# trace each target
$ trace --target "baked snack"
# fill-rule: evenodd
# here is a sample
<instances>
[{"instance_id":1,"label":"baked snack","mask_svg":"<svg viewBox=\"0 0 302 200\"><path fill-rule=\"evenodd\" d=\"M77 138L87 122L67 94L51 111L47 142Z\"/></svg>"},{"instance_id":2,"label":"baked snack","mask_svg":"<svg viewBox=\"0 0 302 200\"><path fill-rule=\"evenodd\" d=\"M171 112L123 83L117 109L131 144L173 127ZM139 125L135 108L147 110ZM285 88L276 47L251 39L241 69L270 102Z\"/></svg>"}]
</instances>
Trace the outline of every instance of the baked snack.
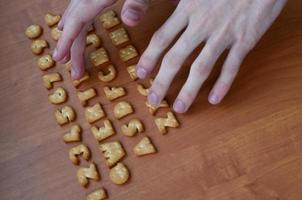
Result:
<instances>
[{"instance_id":1,"label":"baked snack","mask_svg":"<svg viewBox=\"0 0 302 200\"><path fill-rule=\"evenodd\" d=\"M57 28L59 27L55 27L51 28L51 29L50 33L52 38L56 41L58 41L62 33L62 31Z\"/></svg>"},{"instance_id":2,"label":"baked snack","mask_svg":"<svg viewBox=\"0 0 302 200\"><path fill-rule=\"evenodd\" d=\"M109 33L109 36L113 44L116 46L120 45L128 41L129 41L129 37L126 31L122 26L121 28L119 28Z\"/></svg>"},{"instance_id":3,"label":"baked snack","mask_svg":"<svg viewBox=\"0 0 302 200\"><path fill-rule=\"evenodd\" d=\"M103 188L99 188L101 189L98 189L92 192L87 195L86 200L105 200L107 198L107 194L105 189Z\"/></svg>"},{"instance_id":4,"label":"baked snack","mask_svg":"<svg viewBox=\"0 0 302 200\"><path fill-rule=\"evenodd\" d=\"M93 126L91 127L91 131L96 140L100 142L105 139L115 134L115 133L114 129L110 120L106 119L105 119L103 123L104 123L104 126L102 127Z\"/></svg>"},{"instance_id":5,"label":"baked snack","mask_svg":"<svg viewBox=\"0 0 302 200\"><path fill-rule=\"evenodd\" d=\"M132 65L127 67L127 71L131 79L135 81L136 79L137 81L138 77L136 73L136 65Z\"/></svg>"},{"instance_id":6,"label":"baked snack","mask_svg":"<svg viewBox=\"0 0 302 200\"><path fill-rule=\"evenodd\" d=\"M153 82L153 79L149 79L150 86L149 87L145 87L143 84L139 83L137 85L137 89L140 94L144 96L148 96L149 89L151 86Z\"/></svg>"},{"instance_id":7,"label":"baked snack","mask_svg":"<svg viewBox=\"0 0 302 200\"><path fill-rule=\"evenodd\" d=\"M62 87L58 87L53 93L48 95L48 99L50 103L55 104L60 104L66 102L68 96L66 90Z\"/></svg>"},{"instance_id":8,"label":"baked snack","mask_svg":"<svg viewBox=\"0 0 302 200\"><path fill-rule=\"evenodd\" d=\"M121 185L127 182L130 176L128 168L122 163L117 163L117 165L110 169L109 175L110 179L114 184Z\"/></svg>"},{"instance_id":9,"label":"baked snack","mask_svg":"<svg viewBox=\"0 0 302 200\"><path fill-rule=\"evenodd\" d=\"M42 53L45 47L46 49L49 46L47 41L42 39L37 39L33 41L32 42L31 46L31 50L34 54L38 55Z\"/></svg>"},{"instance_id":10,"label":"baked snack","mask_svg":"<svg viewBox=\"0 0 302 200\"><path fill-rule=\"evenodd\" d=\"M119 141L115 141L113 142L109 142L101 144L100 145L99 147L100 149L103 153L105 157L107 166L111 167L113 166L125 156L126 154L120 142Z\"/></svg>"},{"instance_id":11,"label":"baked snack","mask_svg":"<svg viewBox=\"0 0 302 200\"><path fill-rule=\"evenodd\" d=\"M74 121L76 116L75 112L72 107L68 106L63 106L65 107L60 108L55 111L55 115L56 121L57 121L59 125L63 125L68 123Z\"/></svg>"},{"instance_id":12,"label":"baked snack","mask_svg":"<svg viewBox=\"0 0 302 200\"><path fill-rule=\"evenodd\" d=\"M144 128L143 124L140 120L136 119L132 119L128 124L122 125L121 130L124 135L130 137L134 136L135 134L144 132Z\"/></svg>"},{"instance_id":13,"label":"baked snack","mask_svg":"<svg viewBox=\"0 0 302 200\"><path fill-rule=\"evenodd\" d=\"M145 103L149 111L152 115L155 115L158 109L163 108L168 108L169 106L166 100L163 100L157 107L153 106L147 101L145 102L147 103Z\"/></svg>"},{"instance_id":14,"label":"baked snack","mask_svg":"<svg viewBox=\"0 0 302 200\"><path fill-rule=\"evenodd\" d=\"M89 33L86 37L86 44L87 46L92 45L96 48L99 48L101 45L101 40L99 36L95 33Z\"/></svg>"},{"instance_id":15,"label":"baked snack","mask_svg":"<svg viewBox=\"0 0 302 200\"><path fill-rule=\"evenodd\" d=\"M113 110L115 118L120 119L130 114L134 111L130 103L129 103L125 101L122 101L118 103L114 106L114 112Z\"/></svg>"},{"instance_id":16,"label":"baked snack","mask_svg":"<svg viewBox=\"0 0 302 200\"><path fill-rule=\"evenodd\" d=\"M149 138L147 137L145 137L136 145L135 146L133 150L134 150L135 155L140 156L142 156L155 153L157 152L156 149Z\"/></svg>"},{"instance_id":17,"label":"baked snack","mask_svg":"<svg viewBox=\"0 0 302 200\"><path fill-rule=\"evenodd\" d=\"M167 114L167 118L162 118L160 117L155 119L155 123L157 127L160 132L160 133L165 134L167 133L167 127L175 128L179 126L179 123L176 118L174 114L172 113L174 112L168 112Z\"/></svg>"},{"instance_id":18,"label":"baked snack","mask_svg":"<svg viewBox=\"0 0 302 200\"><path fill-rule=\"evenodd\" d=\"M29 26L28 26L25 31L25 34L28 38L33 39L37 38L38 37L42 34L43 29L41 28L42 27L36 24L34 24Z\"/></svg>"},{"instance_id":19,"label":"baked snack","mask_svg":"<svg viewBox=\"0 0 302 200\"><path fill-rule=\"evenodd\" d=\"M120 21L116 14L113 10L109 10L107 11L100 16L100 20L102 23L103 28L108 29L109 29L121 23L120 22Z\"/></svg>"},{"instance_id":20,"label":"baked snack","mask_svg":"<svg viewBox=\"0 0 302 200\"><path fill-rule=\"evenodd\" d=\"M120 57L123 62L126 62L138 56L138 53L136 49L133 45L129 45L124 48L120 49L119 54Z\"/></svg>"},{"instance_id":21,"label":"baked snack","mask_svg":"<svg viewBox=\"0 0 302 200\"><path fill-rule=\"evenodd\" d=\"M118 98L126 95L126 92L124 88L122 87L112 87L106 86L105 85L104 90L105 95L109 101L112 101Z\"/></svg>"},{"instance_id":22,"label":"baked snack","mask_svg":"<svg viewBox=\"0 0 302 200\"><path fill-rule=\"evenodd\" d=\"M61 17L60 15L56 15L49 13L48 13L44 16L44 20L46 24L50 27L55 25L60 21Z\"/></svg>"},{"instance_id":23,"label":"baked snack","mask_svg":"<svg viewBox=\"0 0 302 200\"><path fill-rule=\"evenodd\" d=\"M87 161L90 159L90 152L87 146L83 144L80 144L76 146L71 148L69 152L69 158L72 162L73 164L78 165L80 161L79 158L80 154L81 156L81 157Z\"/></svg>"},{"instance_id":24,"label":"baked snack","mask_svg":"<svg viewBox=\"0 0 302 200\"><path fill-rule=\"evenodd\" d=\"M45 88L49 89L53 88L53 83L56 82L62 81L62 78L60 74L56 72L55 73L51 73L43 75L42 78L43 84Z\"/></svg>"},{"instance_id":25,"label":"baked snack","mask_svg":"<svg viewBox=\"0 0 302 200\"><path fill-rule=\"evenodd\" d=\"M77 124L73 124L69 132L65 134L64 133L63 139L65 143L77 142L81 141L81 127Z\"/></svg>"},{"instance_id":26,"label":"baked snack","mask_svg":"<svg viewBox=\"0 0 302 200\"><path fill-rule=\"evenodd\" d=\"M77 88L85 81L89 79L90 77L89 73L87 72L86 71L82 78L78 79L72 81L74 86Z\"/></svg>"},{"instance_id":27,"label":"baked snack","mask_svg":"<svg viewBox=\"0 0 302 200\"><path fill-rule=\"evenodd\" d=\"M98 76L99 80L100 80L104 82L109 82L115 79L117 75L117 72L114 66L113 65L109 65L107 69L109 72L106 74L105 75L103 71L99 71L98 74Z\"/></svg>"},{"instance_id":28,"label":"baked snack","mask_svg":"<svg viewBox=\"0 0 302 200\"><path fill-rule=\"evenodd\" d=\"M51 55L49 54L48 54L41 56L38 60L38 65L41 70L44 71L50 68L54 67L55 63L55 61L53 60Z\"/></svg>"},{"instance_id":29,"label":"baked snack","mask_svg":"<svg viewBox=\"0 0 302 200\"><path fill-rule=\"evenodd\" d=\"M96 180L96 181L100 180L100 176L98 172L95 164L93 162L88 168L86 167L80 167L77 172L77 177L80 184L84 187L86 187L88 185L89 181L89 179Z\"/></svg>"},{"instance_id":30,"label":"baked snack","mask_svg":"<svg viewBox=\"0 0 302 200\"><path fill-rule=\"evenodd\" d=\"M101 103L96 103L95 105L86 107L85 110L85 114L84 112L86 120L90 123L93 123L101 119L106 116L100 104Z\"/></svg>"},{"instance_id":31,"label":"baked snack","mask_svg":"<svg viewBox=\"0 0 302 200\"><path fill-rule=\"evenodd\" d=\"M89 54L89 58L91 63L96 67L105 63L109 62L109 58L107 53L105 49L104 48L101 48L97 49Z\"/></svg>"},{"instance_id":32,"label":"baked snack","mask_svg":"<svg viewBox=\"0 0 302 200\"><path fill-rule=\"evenodd\" d=\"M77 94L78 98L83 106L86 106L88 101L89 100L96 96L96 90L94 88L90 88L88 89L87 89L83 91L78 91Z\"/></svg>"}]
</instances>

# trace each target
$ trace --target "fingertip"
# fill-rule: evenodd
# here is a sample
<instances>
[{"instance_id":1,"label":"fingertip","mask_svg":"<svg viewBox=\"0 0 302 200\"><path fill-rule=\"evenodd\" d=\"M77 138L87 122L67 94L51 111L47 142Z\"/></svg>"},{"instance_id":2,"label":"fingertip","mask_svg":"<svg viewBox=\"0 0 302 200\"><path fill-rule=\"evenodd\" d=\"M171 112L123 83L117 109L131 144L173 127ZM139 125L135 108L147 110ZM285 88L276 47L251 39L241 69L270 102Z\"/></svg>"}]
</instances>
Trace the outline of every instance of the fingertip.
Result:
<instances>
[{"instance_id":1,"label":"fingertip","mask_svg":"<svg viewBox=\"0 0 302 200\"><path fill-rule=\"evenodd\" d=\"M122 19L125 24L129 26L134 26L138 24L141 19L143 14L142 13L142 12L132 8L127 8L123 11L122 15Z\"/></svg>"},{"instance_id":2,"label":"fingertip","mask_svg":"<svg viewBox=\"0 0 302 200\"><path fill-rule=\"evenodd\" d=\"M208 99L209 103L214 104L212 105L216 105L220 103L221 101L221 99L217 94L213 93L209 95Z\"/></svg>"},{"instance_id":3,"label":"fingertip","mask_svg":"<svg viewBox=\"0 0 302 200\"><path fill-rule=\"evenodd\" d=\"M147 70L142 67L138 66L136 72L137 76L141 79L145 79L147 76Z\"/></svg>"},{"instance_id":4,"label":"fingertip","mask_svg":"<svg viewBox=\"0 0 302 200\"><path fill-rule=\"evenodd\" d=\"M181 100L180 99L176 99L173 105L173 110L177 113L183 113L187 111L185 103Z\"/></svg>"}]
</instances>

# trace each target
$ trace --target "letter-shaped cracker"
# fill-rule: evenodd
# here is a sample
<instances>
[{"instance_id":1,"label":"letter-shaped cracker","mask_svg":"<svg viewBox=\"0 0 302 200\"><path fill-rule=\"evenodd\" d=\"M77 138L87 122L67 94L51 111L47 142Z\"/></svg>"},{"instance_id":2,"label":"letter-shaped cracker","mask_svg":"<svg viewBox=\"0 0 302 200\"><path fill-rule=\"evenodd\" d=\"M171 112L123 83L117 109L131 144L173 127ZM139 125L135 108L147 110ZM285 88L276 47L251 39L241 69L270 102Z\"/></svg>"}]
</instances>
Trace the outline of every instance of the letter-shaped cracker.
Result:
<instances>
[{"instance_id":1,"label":"letter-shaped cracker","mask_svg":"<svg viewBox=\"0 0 302 200\"><path fill-rule=\"evenodd\" d=\"M86 200L103 200L107 199L107 194L105 189L103 188L99 188L101 189L98 189L92 192L87 195Z\"/></svg>"},{"instance_id":2,"label":"letter-shaped cracker","mask_svg":"<svg viewBox=\"0 0 302 200\"><path fill-rule=\"evenodd\" d=\"M134 80L134 81L138 79L136 72L136 65L132 65L128 67L127 68L127 72L128 72L131 79Z\"/></svg>"},{"instance_id":3,"label":"letter-shaped cracker","mask_svg":"<svg viewBox=\"0 0 302 200\"><path fill-rule=\"evenodd\" d=\"M105 139L115 134L115 133L114 129L110 120L106 119L105 119L103 123L104 123L104 126L102 127L93 126L91 127L91 131L96 140L100 142Z\"/></svg>"},{"instance_id":4,"label":"letter-shaped cracker","mask_svg":"<svg viewBox=\"0 0 302 200\"><path fill-rule=\"evenodd\" d=\"M28 38L33 39L39 37L42 33L43 29L41 28L42 27L36 24L34 24L29 26L28 26L25 31L25 34Z\"/></svg>"},{"instance_id":5,"label":"letter-shaped cracker","mask_svg":"<svg viewBox=\"0 0 302 200\"><path fill-rule=\"evenodd\" d=\"M149 91L149 89L151 86L153 82L153 79L149 79L150 86L149 87L145 87L143 84L139 83L137 85L137 89L140 94L144 96L147 96Z\"/></svg>"},{"instance_id":6,"label":"letter-shaped cracker","mask_svg":"<svg viewBox=\"0 0 302 200\"><path fill-rule=\"evenodd\" d=\"M109 10L107 11L100 16L100 20L102 23L103 28L108 29L109 29L121 23L120 22L120 21L116 14L113 10Z\"/></svg>"},{"instance_id":7,"label":"letter-shaped cracker","mask_svg":"<svg viewBox=\"0 0 302 200\"><path fill-rule=\"evenodd\" d=\"M157 118L155 119L155 123L159 130L161 134L166 134L167 132L167 128L165 127L168 127L175 128L179 126L179 123L176 118L172 112L168 112L167 114L167 118Z\"/></svg>"},{"instance_id":8,"label":"letter-shaped cracker","mask_svg":"<svg viewBox=\"0 0 302 200\"><path fill-rule=\"evenodd\" d=\"M50 103L55 104L60 104L66 102L68 96L66 90L64 88L60 87L58 87L53 93L48 95L48 99Z\"/></svg>"},{"instance_id":9,"label":"letter-shaped cracker","mask_svg":"<svg viewBox=\"0 0 302 200\"><path fill-rule=\"evenodd\" d=\"M85 73L82 78L81 78L77 80L73 80L73 85L77 88L85 81L89 79L90 77L89 73L87 72L85 72Z\"/></svg>"},{"instance_id":10,"label":"letter-shaped cracker","mask_svg":"<svg viewBox=\"0 0 302 200\"><path fill-rule=\"evenodd\" d=\"M101 119L101 118L105 117L105 114L100 104L98 103L94 104L96 105L86 107L85 112L85 116L86 120L90 123L93 123Z\"/></svg>"},{"instance_id":11,"label":"letter-shaped cracker","mask_svg":"<svg viewBox=\"0 0 302 200\"><path fill-rule=\"evenodd\" d=\"M54 73L46 74L42 76L42 78L43 84L45 88L49 89L53 88L53 83L55 82L62 81L62 78L60 74L56 72Z\"/></svg>"},{"instance_id":12,"label":"letter-shaped cracker","mask_svg":"<svg viewBox=\"0 0 302 200\"><path fill-rule=\"evenodd\" d=\"M133 136L137 133L142 133L144 131L144 127L142 122L140 120L136 119L132 119L128 124L129 125L122 125L121 129L123 134L126 136L132 137Z\"/></svg>"},{"instance_id":13,"label":"letter-shaped cracker","mask_svg":"<svg viewBox=\"0 0 302 200\"><path fill-rule=\"evenodd\" d=\"M97 181L100 180L100 176L98 172L95 164L93 163L91 164L90 164L89 168L85 167L80 167L77 172L77 177L80 184L84 187L88 186L89 180L90 179Z\"/></svg>"},{"instance_id":14,"label":"letter-shaped cracker","mask_svg":"<svg viewBox=\"0 0 302 200\"><path fill-rule=\"evenodd\" d=\"M99 81L100 80L104 82L109 82L115 79L117 74L117 72L114 66L113 65L109 65L108 68L109 73L105 74L104 75L103 71L99 71L98 74Z\"/></svg>"},{"instance_id":15,"label":"letter-shaped cracker","mask_svg":"<svg viewBox=\"0 0 302 200\"><path fill-rule=\"evenodd\" d=\"M55 65L55 61L53 60L51 55L49 54L48 54L41 56L38 60L38 65L40 69L44 71L48 69L53 67Z\"/></svg>"},{"instance_id":16,"label":"letter-shaped cracker","mask_svg":"<svg viewBox=\"0 0 302 200\"><path fill-rule=\"evenodd\" d=\"M119 54L120 57L123 62L126 62L138 56L138 53L136 49L133 45L129 45L124 48L120 49Z\"/></svg>"},{"instance_id":17,"label":"letter-shaped cracker","mask_svg":"<svg viewBox=\"0 0 302 200\"><path fill-rule=\"evenodd\" d=\"M80 161L79 158L80 155L82 155L82 156L87 162L90 158L90 152L87 146L83 144L80 144L70 149L69 153L69 157L72 162L74 165L78 165Z\"/></svg>"},{"instance_id":18,"label":"letter-shaped cracker","mask_svg":"<svg viewBox=\"0 0 302 200\"><path fill-rule=\"evenodd\" d=\"M109 37L111 38L112 43L116 46L117 46L126 42L129 41L129 37L126 31L122 26L121 28L119 28L109 33Z\"/></svg>"},{"instance_id":19,"label":"letter-shaped cracker","mask_svg":"<svg viewBox=\"0 0 302 200\"><path fill-rule=\"evenodd\" d=\"M60 21L61 17L60 15L56 15L49 13L48 13L44 16L44 20L46 24L50 27L55 25Z\"/></svg>"},{"instance_id":20,"label":"letter-shaped cracker","mask_svg":"<svg viewBox=\"0 0 302 200\"><path fill-rule=\"evenodd\" d=\"M78 98L83 106L87 105L88 100L89 100L96 96L96 90L93 88L89 88L91 89L88 89L84 91L78 91L77 94Z\"/></svg>"},{"instance_id":21,"label":"letter-shaped cracker","mask_svg":"<svg viewBox=\"0 0 302 200\"><path fill-rule=\"evenodd\" d=\"M113 142L109 142L101 144L100 145L99 147L100 149L103 153L105 157L107 166L111 167L117 163L119 161L125 156L125 152L122 146L119 141L115 141Z\"/></svg>"},{"instance_id":22,"label":"letter-shaped cracker","mask_svg":"<svg viewBox=\"0 0 302 200\"><path fill-rule=\"evenodd\" d=\"M111 169L110 170L109 175L110 179L114 184L121 185L125 183L126 183L130 176L128 168L122 163L116 163L118 164Z\"/></svg>"},{"instance_id":23,"label":"letter-shaped cracker","mask_svg":"<svg viewBox=\"0 0 302 200\"><path fill-rule=\"evenodd\" d=\"M78 124L74 124L76 125L73 125L68 133L64 134L63 139L65 143L78 142L81 140L81 128Z\"/></svg>"},{"instance_id":24,"label":"letter-shaped cracker","mask_svg":"<svg viewBox=\"0 0 302 200\"><path fill-rule=\"evenodd\" d=\"M59 27L55 27L51 28L51 29L50 33L52 38L54 39L52 40L58 41L62 33L62 31L57 28Z\"/></svg>"},{"instance_id":25,"label":"letter-shaped cracker","mask_svg":"<svg viewBox=\"0 0 302 200\"><path fill-rule=\"evenodd\" d=\"M99 48L101 44L101 40L97 34L95 33L91 33L87 35L86 38L86 45L89 46L87 45L92 45L96 48Z\"/></svg>"},{"instance_id":26,"label":"letter-shaped cracker","mask_svg":"<svg viewBox=\"0 0 302 200\"><path fill-rule=\"evenodd\" d=\"M97 49L89 54L89 58L91 63L96 67L100 65L108 62L109 60L108 54L107 53L105 49L104 48L100 48L98 49Z\"/></svg>"},{"instance_id":27,"label":"letter-shaped cracker","mask_svg":"<svg viewBox=\"0 0 302 200\"><path fill-rule=\"evenodd\" d=\"M125 95L126 95L126 92L124 88L122 87L111 87L111 88L107 86L105 86L104 89L105 96L106 96L108 100L112 101L116 99Z\"/></svg>"},{"instance_id":28,"label":"letter-shaped cracker","mask_svg":"<svg viewBox=\"0 0 302 200\"><path fill-rule=\"evenodd\" d=\"M147 137L145 137L136 145L135 146L133 150L134 150L135 155L140 156L142 156L155 153L157 152L156 149L149 138Z\"/></svg>"},{"instance_id":29,"label":"letter-shaped cracker","mask_svg":"<svg viewBox=\"0 0 302 200\"><path fill-rule=\"evenodd\" d=\"M156 107L152 106L147 100L146 103L145 103L149 111L152 115L155 115L158 109L163 108L168 108L169 106L166 100L164 100Z\"/></svg>"},{"instance_id":30,"label":"letter-shaped cracker","mask_svg":"<svg viewBox=\"0 0 302 200\"><path fill-rule=\"evenodd\" d=\"M115 118L120 119L132 113L133 113L133 109L131 105L130 103L129 105L129 103L125 101L122 101L118 103L114 106L114 112L113 110Z\"/></svg>"},{"instance_id":31,"label":"letter-shaped cracker","mask_svg":"<svg viewBox=\"0 0 302 200\"><path fill-rule=\"evenodd\" d=\"M70 122L74 121L74 120L76 116L76 115L72 107L68 106L65 106L61 108L56 110L55 112L55 116L56 120L57 121L59 125L63 125Z\"/></svg>"},{"instance_id":32,"label":"letter-shaped cracker","mask_svg":"<svg viewBox=\"0 0 302 200\"><path fill-rule=\"evenodd\" d=\"M42 39L37 39L33 41L31 45L31 49L34 54L38 55L42 53L45 47L46 49L49 46L47 41Z\"/></svg>"}]
</instances>

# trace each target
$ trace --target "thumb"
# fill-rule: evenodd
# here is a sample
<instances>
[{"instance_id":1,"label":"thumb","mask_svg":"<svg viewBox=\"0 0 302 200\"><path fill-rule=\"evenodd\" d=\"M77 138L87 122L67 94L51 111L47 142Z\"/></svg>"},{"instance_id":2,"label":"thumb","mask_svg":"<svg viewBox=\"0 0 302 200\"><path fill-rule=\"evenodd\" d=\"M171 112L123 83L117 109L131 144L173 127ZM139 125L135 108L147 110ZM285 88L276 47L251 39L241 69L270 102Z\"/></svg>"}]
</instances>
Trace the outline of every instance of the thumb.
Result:
<instances>
[{"instance_id":1,"label":"thumb","mask_svg":"<svg viewBox=\"0 0 302 200\"><path fill-rule=\"evenodd\" d=\"M137 25L142 18L146 13L149 6L149 0L126 0L122 9L122 18L123 22L129 26L133 26Z\"/></svg>"}]
</instances>

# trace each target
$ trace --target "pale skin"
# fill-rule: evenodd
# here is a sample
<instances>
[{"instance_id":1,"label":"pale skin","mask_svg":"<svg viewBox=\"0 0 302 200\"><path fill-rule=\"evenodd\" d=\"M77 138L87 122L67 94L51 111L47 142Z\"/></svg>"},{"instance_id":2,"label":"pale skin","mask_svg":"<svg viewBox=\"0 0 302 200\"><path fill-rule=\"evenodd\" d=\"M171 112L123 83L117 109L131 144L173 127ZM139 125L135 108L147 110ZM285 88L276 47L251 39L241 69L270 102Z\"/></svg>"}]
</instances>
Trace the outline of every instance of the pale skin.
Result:
<instances>
[{"instance_id":1,"label":"pale skin","mask_svg":"<svg viewBox=\"0 0 302 200\"><path fill-rule=\"evenodd\" d=\"M191 66L189 75L173 104L173 108L175 112L182 113L186 112L192 104L204 82L208 77L221 53L228 49L229 52L224 62L220 74L209 95L208 100L211 104L219 104L229 90L240 68L241 63L246 56L253 48L281 12L287 1L281 0L180 0L175 10L162 26L154 34L148 46L143 53L137 65L137 74L139 78L144 79L148 77L158 63L161 56L163 56L159 72L156 76L148 95L148 100L151 105L156 106L163 100L177 73L182 66L184 62L197 46L204 42L205 45ZM55 50L53 56L56 61L64 63L71 59L72 65L71 75L73 79L79 79L84 73L84 60L83 53L85 49L85 39L88 26L96 15L100 13L103 9L113 4L117 0L71 0L58 26L63 32ZM122 21L129 26L136 26L147 12L149 4L149 0L126 0L121 11ZM167 50L168 47L179 34L182 33L171 48Z\"/></svg>"}]
</instances>

